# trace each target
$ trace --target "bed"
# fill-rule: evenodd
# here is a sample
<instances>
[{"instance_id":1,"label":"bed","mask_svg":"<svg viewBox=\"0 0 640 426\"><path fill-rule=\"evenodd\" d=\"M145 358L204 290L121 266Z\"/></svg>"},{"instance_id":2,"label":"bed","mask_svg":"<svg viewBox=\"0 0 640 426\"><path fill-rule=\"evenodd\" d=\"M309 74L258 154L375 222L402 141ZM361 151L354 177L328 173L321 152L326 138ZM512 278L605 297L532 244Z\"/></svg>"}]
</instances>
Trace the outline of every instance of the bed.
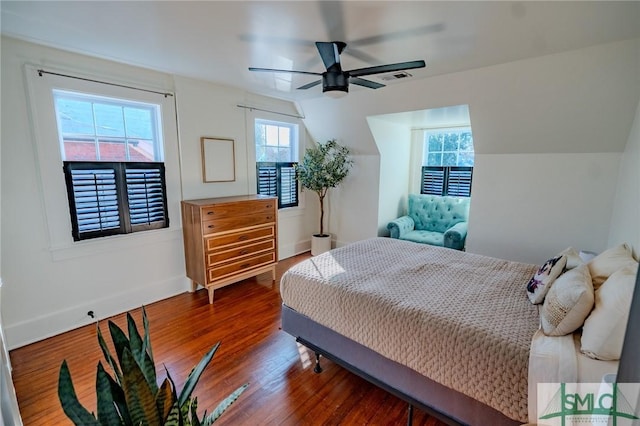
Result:
<instances>
[{"instance_id":1,"label":"bed","mask_svg":"<svg viewBox=\"0 0 640 426\"><path fill-rule=\"evenodd\" d=\"M450 424L477 424L510 425L526 423L531 415L528 399L532 380L548 380L552 370L567 373L564 379L578 380L577 355L562 355L562 351L574 346L572 335L552 340L540 335L538 307L529 302L523 288L539 266L387 238L372 238L339 248L299 263L284 274L281 281L282 311L282 328L304 345ZM532 358L537 372L528 371Z\"/></svg>"}]
</instances>

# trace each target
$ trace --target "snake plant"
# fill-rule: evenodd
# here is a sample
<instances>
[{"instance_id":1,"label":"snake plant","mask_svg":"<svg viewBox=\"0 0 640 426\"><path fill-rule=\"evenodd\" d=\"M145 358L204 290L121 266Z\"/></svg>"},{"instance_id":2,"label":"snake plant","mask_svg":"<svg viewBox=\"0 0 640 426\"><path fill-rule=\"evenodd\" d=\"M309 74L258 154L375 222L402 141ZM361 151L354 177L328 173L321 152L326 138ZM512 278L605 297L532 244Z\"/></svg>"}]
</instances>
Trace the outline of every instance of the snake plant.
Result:
<instances>
[{"instance_id":1,"label":"snake plant","mask_svg":"<svg viewBox=\"0 0 640 426\"><path fill-rule=\"evenodd\" d=\"M166 377L158 387L156 376L156 370L149 337L147 316L144 307L142 311L144 330L144 336L140 335L135 322L131 315L127 313L128 336L112 321L108 322L110 334L117 357L112 356L98 325L98 341L106 362L114 375L108 374L100 360L97 366L96 383L97 407L97 417L93 412L89 412L78 400L66 360L61 365L58 384L58 394L64 413L75 425L94 426L205 426L214 423L222 414L240 395L248 385L242 385L226 398L209 415L205 412L201 420L197 414L197 398L191 396L200 376L219 348L220 342L214 345L193 369L189 375L182 390L178 395L174 381L165 367Z\"/></svg>"}]
</instances>

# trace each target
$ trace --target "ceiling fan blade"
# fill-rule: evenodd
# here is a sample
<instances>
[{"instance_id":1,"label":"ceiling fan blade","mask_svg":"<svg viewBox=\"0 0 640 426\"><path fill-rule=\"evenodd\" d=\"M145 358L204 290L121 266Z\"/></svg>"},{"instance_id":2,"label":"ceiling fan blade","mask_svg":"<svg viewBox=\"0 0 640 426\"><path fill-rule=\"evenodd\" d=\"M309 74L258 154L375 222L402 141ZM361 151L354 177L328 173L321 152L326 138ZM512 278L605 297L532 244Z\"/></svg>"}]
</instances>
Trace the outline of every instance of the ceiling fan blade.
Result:
<instances>
[{"instance_id":1,"label":"ceiling fan blade","mask_svg":"<svg viewBox=\"0 0 640 426\"><path fill-rule=\"evenodd\" d=\"M321 77L322 73L312 72L303 71L291 70L284 70L278 69L264 68L248 67L249 71L268 72L290 73L302 74L313 75L317 75Z\"/></svg>"},{"instance_id":2,"label":"ceiling fan blade","mask_svg":"<svg viewBox=\"0 0 640 426\"><path fill-rule=\"evenodd\" d=\"M340 54L346 46L346 44L342 42L316 42L317 49L327 70L330 70L331 68L335 68L335 65L340 65ZM340 71L341 67L336 70Z\"/></svg>"},{"instance_id":3,"label":"ceiling fan blade","mask_svg":"<svg viewBox=\"0 0 640 426\"><path fill-rule=\"evenodd\" d=\"M319 85L322 81L320 80L298 87L297 89L299 90L303 90L308 89L315 86Z\"/></svg>"},{"instance_id":4,"label":"ceiling fan blade","mask_svg":"<svg viewBox=\"0 0 640 426\"><path fill-rule=\"evenodd\" d=\"M355 48L350 44L348 48L345 49L344 54L348 55L361 61L365 63L372 64L379 64L383 61L368 54L359 49Z\"/></svg>"},{"instance_id":5,"label":"ceiling fan blade","mask_svg":"<svg viewBox=\"0 0 640 426\"><path fill-rule=\"evenodd\" d=\"M402 39L410 37L424 35L432 33L442 32L447 27L442 23L437 23L424 26L402 30L394 32L372 36L350 41L350 44L360 46L385 42Z\"/></svg>"},{"instance_id":6,"label":"ceiling fan blade","mask_svg":"<svg viewBox=\"0 0 640 426\"><path fill-rule=\"evenodd\" d=\"M255 43L263 43L271 45L285 45L302 47L306 48L314 46L314 42L309 40L299 39L289 37L273 36L269 35L247 34L242 34L238 36L238 39L244 42Z\"/></svg>"},{"instance_id":7,"label":"ceiling fan blade","mask_svg":"<svg viewBox=\"0 0 640 426\"><path fill-rule=\"evenodd\" d=\"M427 66L423 60L417 60L419 61L414 61L391 64L369 67L346 71L351 77L356 77L369 75L390 72L410 69L421 68Z\"/></svg>"},{"instance_id":8,"label":"ceiling fan blade","mask_svg":"<svg viewBox=\"0 0 640 426\"><path fill-rule=\"evenodd\" d=\"M373 89L377 89L386 86L383 84L363 79L356 77L350 77L349 82L353 84Z\"/></svg>"},{"instance_id":9,"label":"ceiling fan blade","mask_svg":"<svg viewBox=\"0 0 640 426\"><path fill-rule=\"evenodd\" d=\"M318 4L324 25L329 39L336 40L345 40L346 38L344 19L344 13L343 6L341 1L319 1Z\"/></svg>"}]
</instances>

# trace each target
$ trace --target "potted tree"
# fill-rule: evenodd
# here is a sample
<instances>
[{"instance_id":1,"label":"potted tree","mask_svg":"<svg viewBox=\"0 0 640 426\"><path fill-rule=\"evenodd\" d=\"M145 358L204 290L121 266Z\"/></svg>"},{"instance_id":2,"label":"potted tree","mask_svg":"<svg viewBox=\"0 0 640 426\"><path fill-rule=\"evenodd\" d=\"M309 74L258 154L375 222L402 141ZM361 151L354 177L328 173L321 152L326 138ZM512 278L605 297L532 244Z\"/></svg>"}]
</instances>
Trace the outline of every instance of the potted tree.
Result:
<instances>
[{"instance_id":1,"label":"potted tree","mask_svg":"<svg viewBox=\"0 0 640 426\"><path fill-rule=\"evenodd\" d=\"M319 143L313 147L307 149L302 161L296 168L297 178L302 187L315 192L319 196L320 210L320 220L319 233L312 235L312 255L316 255L329 250L331 246L331 235L324 232L324 201L329 188L337 187L348 174L353 162L349 155L349 149L337 143L335 138L324 143Z\"/></svg>"}]
</instances>

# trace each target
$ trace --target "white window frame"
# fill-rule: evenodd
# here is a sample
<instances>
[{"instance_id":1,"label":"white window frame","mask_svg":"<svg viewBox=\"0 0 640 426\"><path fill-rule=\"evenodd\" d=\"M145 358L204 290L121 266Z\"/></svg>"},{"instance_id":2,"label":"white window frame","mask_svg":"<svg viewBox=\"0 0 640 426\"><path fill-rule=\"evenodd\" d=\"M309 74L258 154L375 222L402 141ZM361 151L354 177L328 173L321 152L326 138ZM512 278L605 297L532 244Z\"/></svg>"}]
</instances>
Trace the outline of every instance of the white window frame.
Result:
<instances>
[{"instance_id":1,"label":"white window frame","mask_svg":"<svg viewBox=\"0 0 640 426\"><path fill-rule=\"evenodd\" d=\"M180 236L181 229L180 206L181 193L177 129L174 97L113 85L88 80L104 80L106 79L72 70L51 68L46 69L61 75L38 72L39 68L33 65L25 65L25 72L33 133L34 148L36 152L49 244L49 250L54 260L61 260L95 254L114 249L114 245L120 248L157 243L174 239ZM169 228L113 236L75 242L73 238L65 178L62 171L63 161L58 138L58 130L53 93L53 89L148 103L159 104L162 117L163 151L166 174L167 206L170 223ZM64 74L80 77L87 80L66 77Z\"/></svg>"},{"instance_id":2,"label":"white window frame","mask_svg":"<svg viewBox=\"0 0 640 426\"><path fill-rule=\"evenodd\" d=\"M256 157L255 124L257 120L262 120L270 122L276 122L295 124L298 126L298 145L296 154L298 163L300 163L306 146L306 137L305 128L302 120L291 116L255 110L248 110L246 117L246 121L249 145L248 154L248 161L250 173L249 184L252 192L257 193ZM305 193L308 191L303 191L300 185L298 185L298 206L279 209L278 214L280 218L292 217L304 214L305 204Z\"/></svg>"},{"instance_id":3,"label":"white window frame","mask_svg":"<svg viewBox=\"0 0 640 426\"><path fill-rule=\"evenodd\" d=\"M162 131L159 125L162 121L159 104L155 103L145 103L137 101L136 102L125 100L87 94L54 89L54 101L58 98L57 97L81 101L98 102L103 105L111 105L122 108L127 107L146 109L150 111L152 128L153 153L154 159L149 161L159 162L164 162L163 140ZM143 139L135 137L131 138L126 133L126 127L124 136L104 136L97 133L96 124L94 118L93 128L94 132L91 134L75 134L79 137L85 137L94 139L95 146L99 144L98 138L102 137L114 139L122 139L126 146L129 139ZM57 106L54 102L58 125L60 149L63 160L71 160L64 157L65 153L64 140L61 128L60 115ZM82 159L73 161L116 161L127 162L136 160L124 159Z\"/></svg>"},{"instance_id":4,"label":"white window frame","mask_svg":"<svg viewBox=\"0 0 640 426\"><path fill-rule=\"evenodd\" d=\"M472 131L471 126L458 126L454 127L432 128L423 130L423 136L422 159L422 166L436 166L447 167L449 166L454 167L458 167L458 164L452 165L432 165L428 164L428 154L429 154L427 137L431 134L437 134L450 132L461 133L467 131L471 133ZM449 151L440 151L444 157L444 152L451 152ZM475 146L473 152L475 160ZM456 152L459 157L459 148ZM467 166L459 166L462 167L469 167Z\"/></svg>"},{"instance_id":5,"label":"white window frame","mask_svg":"<svg viewBox=\"0 0 640 426\"><path fill-rule=\"evenodd\" d=\"M296 139L296 146L289 148L290 153L289 162L298 162L300 157L299 154L300 136L299 138L300 130L300 125L296 123L291 122L282 120L278 121L274 120L269 120L261 118L256 118L254 121L254 149L256 149L255 130L255 126L260 123L267 125L271 125L279 127L289 127L291 135L290 139ZM265 162L272 162L272 160L265 160ZM257 163L257 157L256 160Z\"/></svg>"}]
</instances>

